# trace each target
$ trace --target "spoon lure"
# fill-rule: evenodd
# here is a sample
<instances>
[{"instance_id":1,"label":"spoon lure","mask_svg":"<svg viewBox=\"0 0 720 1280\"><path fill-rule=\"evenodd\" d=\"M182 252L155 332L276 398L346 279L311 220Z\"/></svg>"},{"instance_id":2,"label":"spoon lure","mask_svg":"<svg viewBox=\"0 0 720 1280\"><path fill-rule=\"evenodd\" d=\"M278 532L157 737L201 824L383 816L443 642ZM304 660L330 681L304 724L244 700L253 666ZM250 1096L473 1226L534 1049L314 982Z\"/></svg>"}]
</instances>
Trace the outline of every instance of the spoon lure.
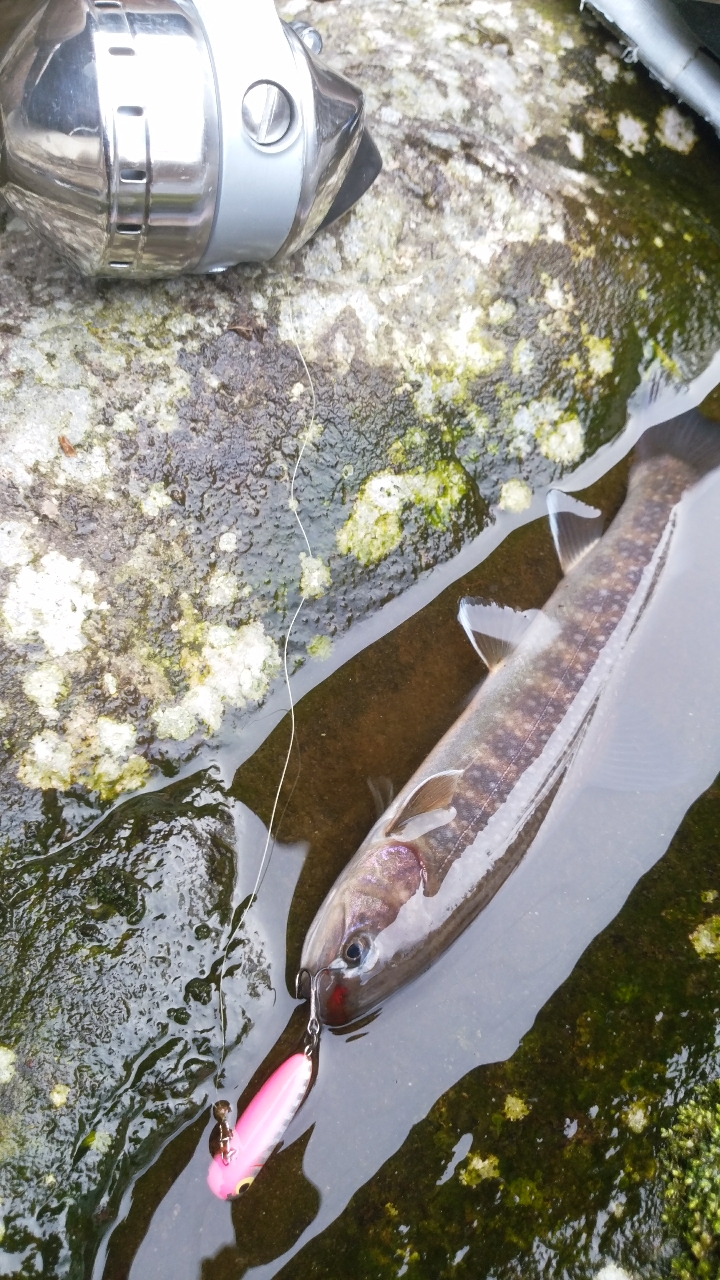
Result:
<instances>
[{"instance_id":1,"label":"spoon lure","mask_svg":"<svg viewBox=\"0 0 720 1280\"><path fill-rule=\"evenodd\" d=\"M310 984L310 1013L303 1050L292 1055L279 1066L262 1086L237 1121L233 1129L227 1124L232 1105L225 1099L218 1100L212 1108L216 1124L210 1137L211 1162L207 1177L208 1187L218 1198L226 1200L236 1199L249 1187L282 1139L289 1125L308 1094L313 1076L320 1035L320 1023L317 1014L317 973Z\"/></svg>"}]
</instances>

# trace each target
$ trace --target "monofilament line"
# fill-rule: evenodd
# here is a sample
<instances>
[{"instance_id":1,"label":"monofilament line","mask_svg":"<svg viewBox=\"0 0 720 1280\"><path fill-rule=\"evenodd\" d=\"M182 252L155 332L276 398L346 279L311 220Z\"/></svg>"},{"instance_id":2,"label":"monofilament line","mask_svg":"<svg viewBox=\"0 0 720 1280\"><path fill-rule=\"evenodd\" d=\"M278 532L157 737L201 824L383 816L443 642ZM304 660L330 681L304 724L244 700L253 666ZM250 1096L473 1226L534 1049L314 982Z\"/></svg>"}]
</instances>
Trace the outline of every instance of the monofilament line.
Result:
<instances>
[{"instance_id":1,"label":"monofilament line","mask_svg":"<svg viewBox=\"0 0 720 1280\"><path fill-rule=\"evenodd\" d=\"M283 672L289 703L291 734L269 821L266 839L254 886L246 907L236 925L231 931L224 950L218 985L221 1032L221 1049L220 1066L225 1059L227 1023L223 993L223 984L230 946L243 924L250 908L256 899L267 871L275 844L274 828L277 812L295 741L295 710L288 670L288 647L293 628L307 597L302 595L285 635L283 649ZM316 419L317 397L313 379L297 339L292 308L290 303L290 323L292 338L310 387L312 402L310 422L302 436L302 441L291 477L289 503L310 556L312 552L307 534L299 513L299 505L295 496L295 485L299 467L307 445L311 443ZM240 978L244 972L247 949L239 973Z\"/></svg>"}]
</instances>

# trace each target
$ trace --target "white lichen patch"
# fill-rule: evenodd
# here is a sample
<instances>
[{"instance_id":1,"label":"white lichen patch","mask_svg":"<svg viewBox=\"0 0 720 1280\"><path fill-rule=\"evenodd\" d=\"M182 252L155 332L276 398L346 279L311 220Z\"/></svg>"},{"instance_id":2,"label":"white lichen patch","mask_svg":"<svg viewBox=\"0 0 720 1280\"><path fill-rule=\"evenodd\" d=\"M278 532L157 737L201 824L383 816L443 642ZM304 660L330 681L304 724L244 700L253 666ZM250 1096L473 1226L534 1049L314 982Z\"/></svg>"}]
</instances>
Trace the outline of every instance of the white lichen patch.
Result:
<instances>
[{"instance_id":1,"label":"white lichen patch","mask_svg":"<svg viewBox=\"0 0 720 1280\"><path fill-rule=\"evenodd\" d=\"M583 134L574 130L569 130L566 136L568 149L571 155L577 160L581 162L584 160L585 152L585 140Z\"/></svg>"},{"instance_id":2,"label":"white lichen patch","mask_svg":"<svg viewBox=\"0 0 720 1280\"><path fill-rule=\"evenodd\" d=\"M648 131L646 125L640 120L626 112L620 112L617 118L617 131L619 140L618 145L621 151L630 156L635 153L644 154L646 150L648 141Z\"/></svg>"},{"instance_id":3,"label":"white lichen patch","mask_svg":"<svg viewBox=\"0 0 720 1280\"><path fill-rule=\"evenodd\" d=\"M114 1135L108 1131L100 1130L95 1130L90 1133L85 1140L85 1146L99 1155L105 1155L111 1148L114 1141Z\"/></svg>"},{"instance_id":4,"label":"white lichen patch","mask_svg":"<svg viewBox=\"0 0 720 1280\"><path fill-rule=\"evenodd\" d=\"M67 1104L70 1092L70 1087L62 1083L55 1083L49 1091L49 1099L53 1107L57 1109L64 1107Z\"/></svg>"},{"instance_id":5,"label":"white lichen patch","mask_svg":"<svg viewBox=\"0 0 720 1280\"><path fill-rule=\"evenodd\" d=\"M171 505L171 500L161 484L154 484L149 487L148 492L140 498L140 504L144 514L150 518L156 517L163 508Z\"/></svg>"},{"instance_id":6,"label":"white lichen patch","mask_svg":"<svg viewBox=\"0 0 720 1280\"><path fill-rule=\"evenodd\" d=\"M519 478L511 478L502 485L498 502L500 509L513 514L518 514L528 509L532 501L532 489L527 482Z\"/></svg>"},{"instance_id":7,"label":"white lichen patch","mask_svg":"<svg viewBox=\"0 0 720 1280\"><path fill-rule=\"evenodd\" d=\"M55 731L47 730L33 736L20 764L18 775L21 781L30 788L67 790L71 785L73 774L73 753L70 744Z\"/></svg>"},{"instance_id":8,"label":"white lichen patch","mask_svg":"<svg viewBox=\"0 0 720 1280\"><path fill-rule=\"evenodd\" d=\"M526 376L530 373L535 363L535 353L531 344L527 339L522 338L517 343L513 351L512 358L512 372L517 375Z\"/></svg>"},{"instance_id":9,"label":"white lichen patch","mask_svg":"<svg viewBox=\"0 0 720 1280\"><path fill-rule=\"evenodd\" d=\"M610 339L588 334L583 340L586 348L588 365L591 375L597 379L603 378L611 373L614 365L614 356Z\"/></svg>"},{"instance_id":10,"label":"white lichen patch","mask_svg":"<svg viewBox=\"0 0 720 1280\"><path fill-rule=\"evenodd\" d=\"M76 784L81 784L104 799L110 799L123 792L138 788L146 781L149 772L147 761L133 750L137 735L132 723L103 716L94 719L88 710L81 707L69 718L62 733L49 729L33 736L20 764L18 776L26 786L43 790L54 789L64 791Z\"/></svg>"},{"instance_id":11,"label":"white lichen patch","mask_svg":"<svg viewBox=\"0 0 720 1280\"><path fill-rule=\"evenodd\" d=\"M689 154L698 139L691 120L674 106L662 108L657 118L656 137L661 144L671 150L684 154Z\"/></svg>"},{"instance_id":12,"label":"white lichen patch","mask_svg":"<svg viewBox=\"0 0 720 1280\"><path fill-rule=\"evenodd\" d=\"M16 1052L9 1047L0 1045L0 1084L6 1084L10 1082L15 1074L16 1064Z\"/></svg>"},{"instance_id":13,"label":"white lichen patch","mask_svg":"<svg viewBox=\"0 0 720 1280\"><path fill-rule=\"evenodd\" d=\"M329 636L323 635L316 635L307 643L307 651L309 656L313 659L319 661L325 661L331 656L333 647L332 641Z\"/></svg>"},{"instance_id":14,"label":"white lichen patch","mask_svg":"<svg viewBox=\"0 0 720 1280\"><path fill-rule=\"evenodd\" d=\"M154 715L158 737L183 740L191 736L201 722L212 731L219 729L226 707L244 708L248 703L261 701L280 666L279 652L276 642L267 635L260 622L246 624L235 631L224 625L210 626L195 669L191 676L191 687L178 704L160 708Z\"/></svg>"},{"instance_id":15,"label":"white lichen patch","mask_svg":"<svg viewBox=\"0 0 720 1280\"><path fill-rule=\"evenodd\" d=\"M231 530L227 530L218 537L218 546L220 551L226 554L232 553L236 548L238 539L236 531Z\"/></svg>"},{"instance_id":16,"label":"white lichen patch","mask_svg":"<svg viewBox=\"0 0 720 1280\"><path fill-rule=\"evenodd\" d=\"M320 558L311 556L301 551L299 557L301 565L300 591L303 597L314 599L319 599L324 595L331 585L331 577L329 569Z\"/></svg>"},{"instance_id":17,"label":"white lichen patch","mask_svg":"<svg viewBox=\"0 0 720 1280\"><path fill-rule=\"evenodd\" d=\"M351 554L363 564L377 563L399 545L403 532L401 515L406 507L412 505L421 507L430 521L441 527L446 525L467 490L467 478L458 463L441 462L430 472L414 471L401 474L385 471L370 477L361 488L349 518L337 533L337 544L342 554Z\"/></svg>"},{"instance_id":18,"label":"white lichen patch","mask_svg":"<svg viewBox=\"0 0 720 1280\"><path fill-rule=\"evenodd\" d=\"M179 309L171 284L112 290L105 298L75 290L45 308L35 307L18 334L3 339L5 376L0 378L0 474L24 488L38 475L60 487L104 493L111 484L115 460L99 410L108 379L125 406L113 416L110 435L131 433L140 419L165 432L177 424L177 406L188 393L191 378L177 360L181 348L190 349L212 333L219 333L227 320L231 304L219 294L212 319ZM76 451L68 457L58 443L62 435Z\"/></svg>"},{"instance_id":19,"label":"white lichen patch","mask_svg":"<svg viewBox=\"0 0 720 1280\"><path fill-rule=\"evenodd\" d=\"M55 704L59 699L67 694L69 687L66 675L58 663L48 662L38 666L26 675L22 684L25 695L36 704L40 713L47 722L55 722L60 718Z\"/></svg>"},{"instance_id":20,"label":"white lichen patch","mask_svg":"<svg viewBox=\"0 0 720 1280\"><path fill-rule=\"evenodd\" d=\"M211 574L205 598L207 605L211 607L228 607L238 598L240 588L236 574L218 569Z\"/></svg>"},{"instance_id":21,"label":"white lichen patch","mask_svg":"<svg viewBox=\"0 0 720 1280\"><path fill-rule=\"evenodd\" d=\"M544 456L564 467L572 464L578 461L582 455L584 447L584 430L577 416L570 416L561 419L553 428L537 435L540 449Z\"/></svg>"},{"instance_id":22,"label":"white lichen patch","mask_svg":"<svg viewBox=\"0 0 720 1280\"><path fill-rule=\"evenodd\" d=\"M524 458L530 453L533 443L537 443L541 452L552 461L564 465L570 465L581 457L584 446L584 430L577 416L565 412L554 398L550 397L542 400L535 400L517 409L512 419L513 444L518 456Z\"/></svg>"},{"instance_id":23,"label":"white lichen patch","mask_svg":"<svg viewBox=\"0 0 720 1280\"><path fill-rule=\"evenodd\" d=\"M30 532L28 525L18 521L6 521L0 524L0 565L10 568L27 565L33 559L33 554L26 542Z\"/></svg>"},{"instance_id":24,"label":"white lichen patch","mask_svg":"<svg viewBox=\"0 0 720 1280\"><path fill-rule=\"evenodd\" d=\"M9 588L2 606L2 615L10 640L20 642L41 638L52 657L59 657L83 649L86 643L82 628L89 613L97 606L92 590L98 578L92 570L84 569L80 558L70 560L58 552L50 550L41 560L37 570L28 565L22 567Z\"/></svg>"},{"instance_id":25,"label":"white lichen patch","mask_svg":"<svg viewBox=\"0 0 720 1280\"><path fill-rule=\"evenodd\" d=\"M503 325L514 318L517 309L515 305L507 300L503 299L497 299L489 308L487 313L490 324L495 325Z\"/></svg>"},{"instance_id":26,"label":"white lichen patch","mask_svg":"<svg viewBox=\"0 0 720 1280\"><path fill-rule=\"evenodd\" d=\"M604 52L595 59L595 65L605 83L613 84L617 79L620 72L620 65L617 59Z\"/></svg>"}]
</instances>

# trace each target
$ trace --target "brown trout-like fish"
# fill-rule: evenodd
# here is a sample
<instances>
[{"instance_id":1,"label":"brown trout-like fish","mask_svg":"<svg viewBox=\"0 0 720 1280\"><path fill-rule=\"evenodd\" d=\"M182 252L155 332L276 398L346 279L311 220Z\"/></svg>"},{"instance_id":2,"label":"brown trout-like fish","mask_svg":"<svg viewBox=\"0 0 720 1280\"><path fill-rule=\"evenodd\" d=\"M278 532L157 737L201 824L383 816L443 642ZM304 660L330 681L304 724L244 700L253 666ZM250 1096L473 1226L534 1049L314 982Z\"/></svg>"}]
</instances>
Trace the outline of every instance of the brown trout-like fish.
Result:
<instances>
[{"instance_id":1,"label":"brown trout-like fish","mask_svg":"<svg viewBox=\"0 0 720 1280\"><path fill-rule=\"evenodd\" d=\"M520 613L485 602L463 600L459 618L490 672L470 704L381 817L321 905L304 943L298 989L305 996L314 980L322 1019L333 1026L351 1022L428 967L494 896L528 850L577 751L606 684L653 593L667 557L680 498L703 474L720 464L720 428L694 411L646 432L638 445L625 502L604 536L601 513L556 490L548 498L551 530L565 576L543 610Z\"/></svg>"}]
</instances>

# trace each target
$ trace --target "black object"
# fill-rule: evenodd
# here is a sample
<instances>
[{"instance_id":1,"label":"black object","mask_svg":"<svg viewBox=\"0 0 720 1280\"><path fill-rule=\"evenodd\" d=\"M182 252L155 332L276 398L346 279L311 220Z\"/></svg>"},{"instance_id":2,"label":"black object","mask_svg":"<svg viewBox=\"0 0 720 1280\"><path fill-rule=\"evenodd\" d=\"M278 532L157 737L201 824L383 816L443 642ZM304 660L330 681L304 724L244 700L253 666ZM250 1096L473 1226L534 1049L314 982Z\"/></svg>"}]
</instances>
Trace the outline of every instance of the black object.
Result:
<instances>
[{"instance_id":1,"label":"black object","mask_svg":"<svg viewBox=\"0 0 720 1280\"><path fill-rule=\"evenodd\" d=\"M320 227L325 228L348 211L373 183L382 169L382 157L368 130L364 129L356 154L343 182L333 202Z\"/></svg>"}]
</instances>

